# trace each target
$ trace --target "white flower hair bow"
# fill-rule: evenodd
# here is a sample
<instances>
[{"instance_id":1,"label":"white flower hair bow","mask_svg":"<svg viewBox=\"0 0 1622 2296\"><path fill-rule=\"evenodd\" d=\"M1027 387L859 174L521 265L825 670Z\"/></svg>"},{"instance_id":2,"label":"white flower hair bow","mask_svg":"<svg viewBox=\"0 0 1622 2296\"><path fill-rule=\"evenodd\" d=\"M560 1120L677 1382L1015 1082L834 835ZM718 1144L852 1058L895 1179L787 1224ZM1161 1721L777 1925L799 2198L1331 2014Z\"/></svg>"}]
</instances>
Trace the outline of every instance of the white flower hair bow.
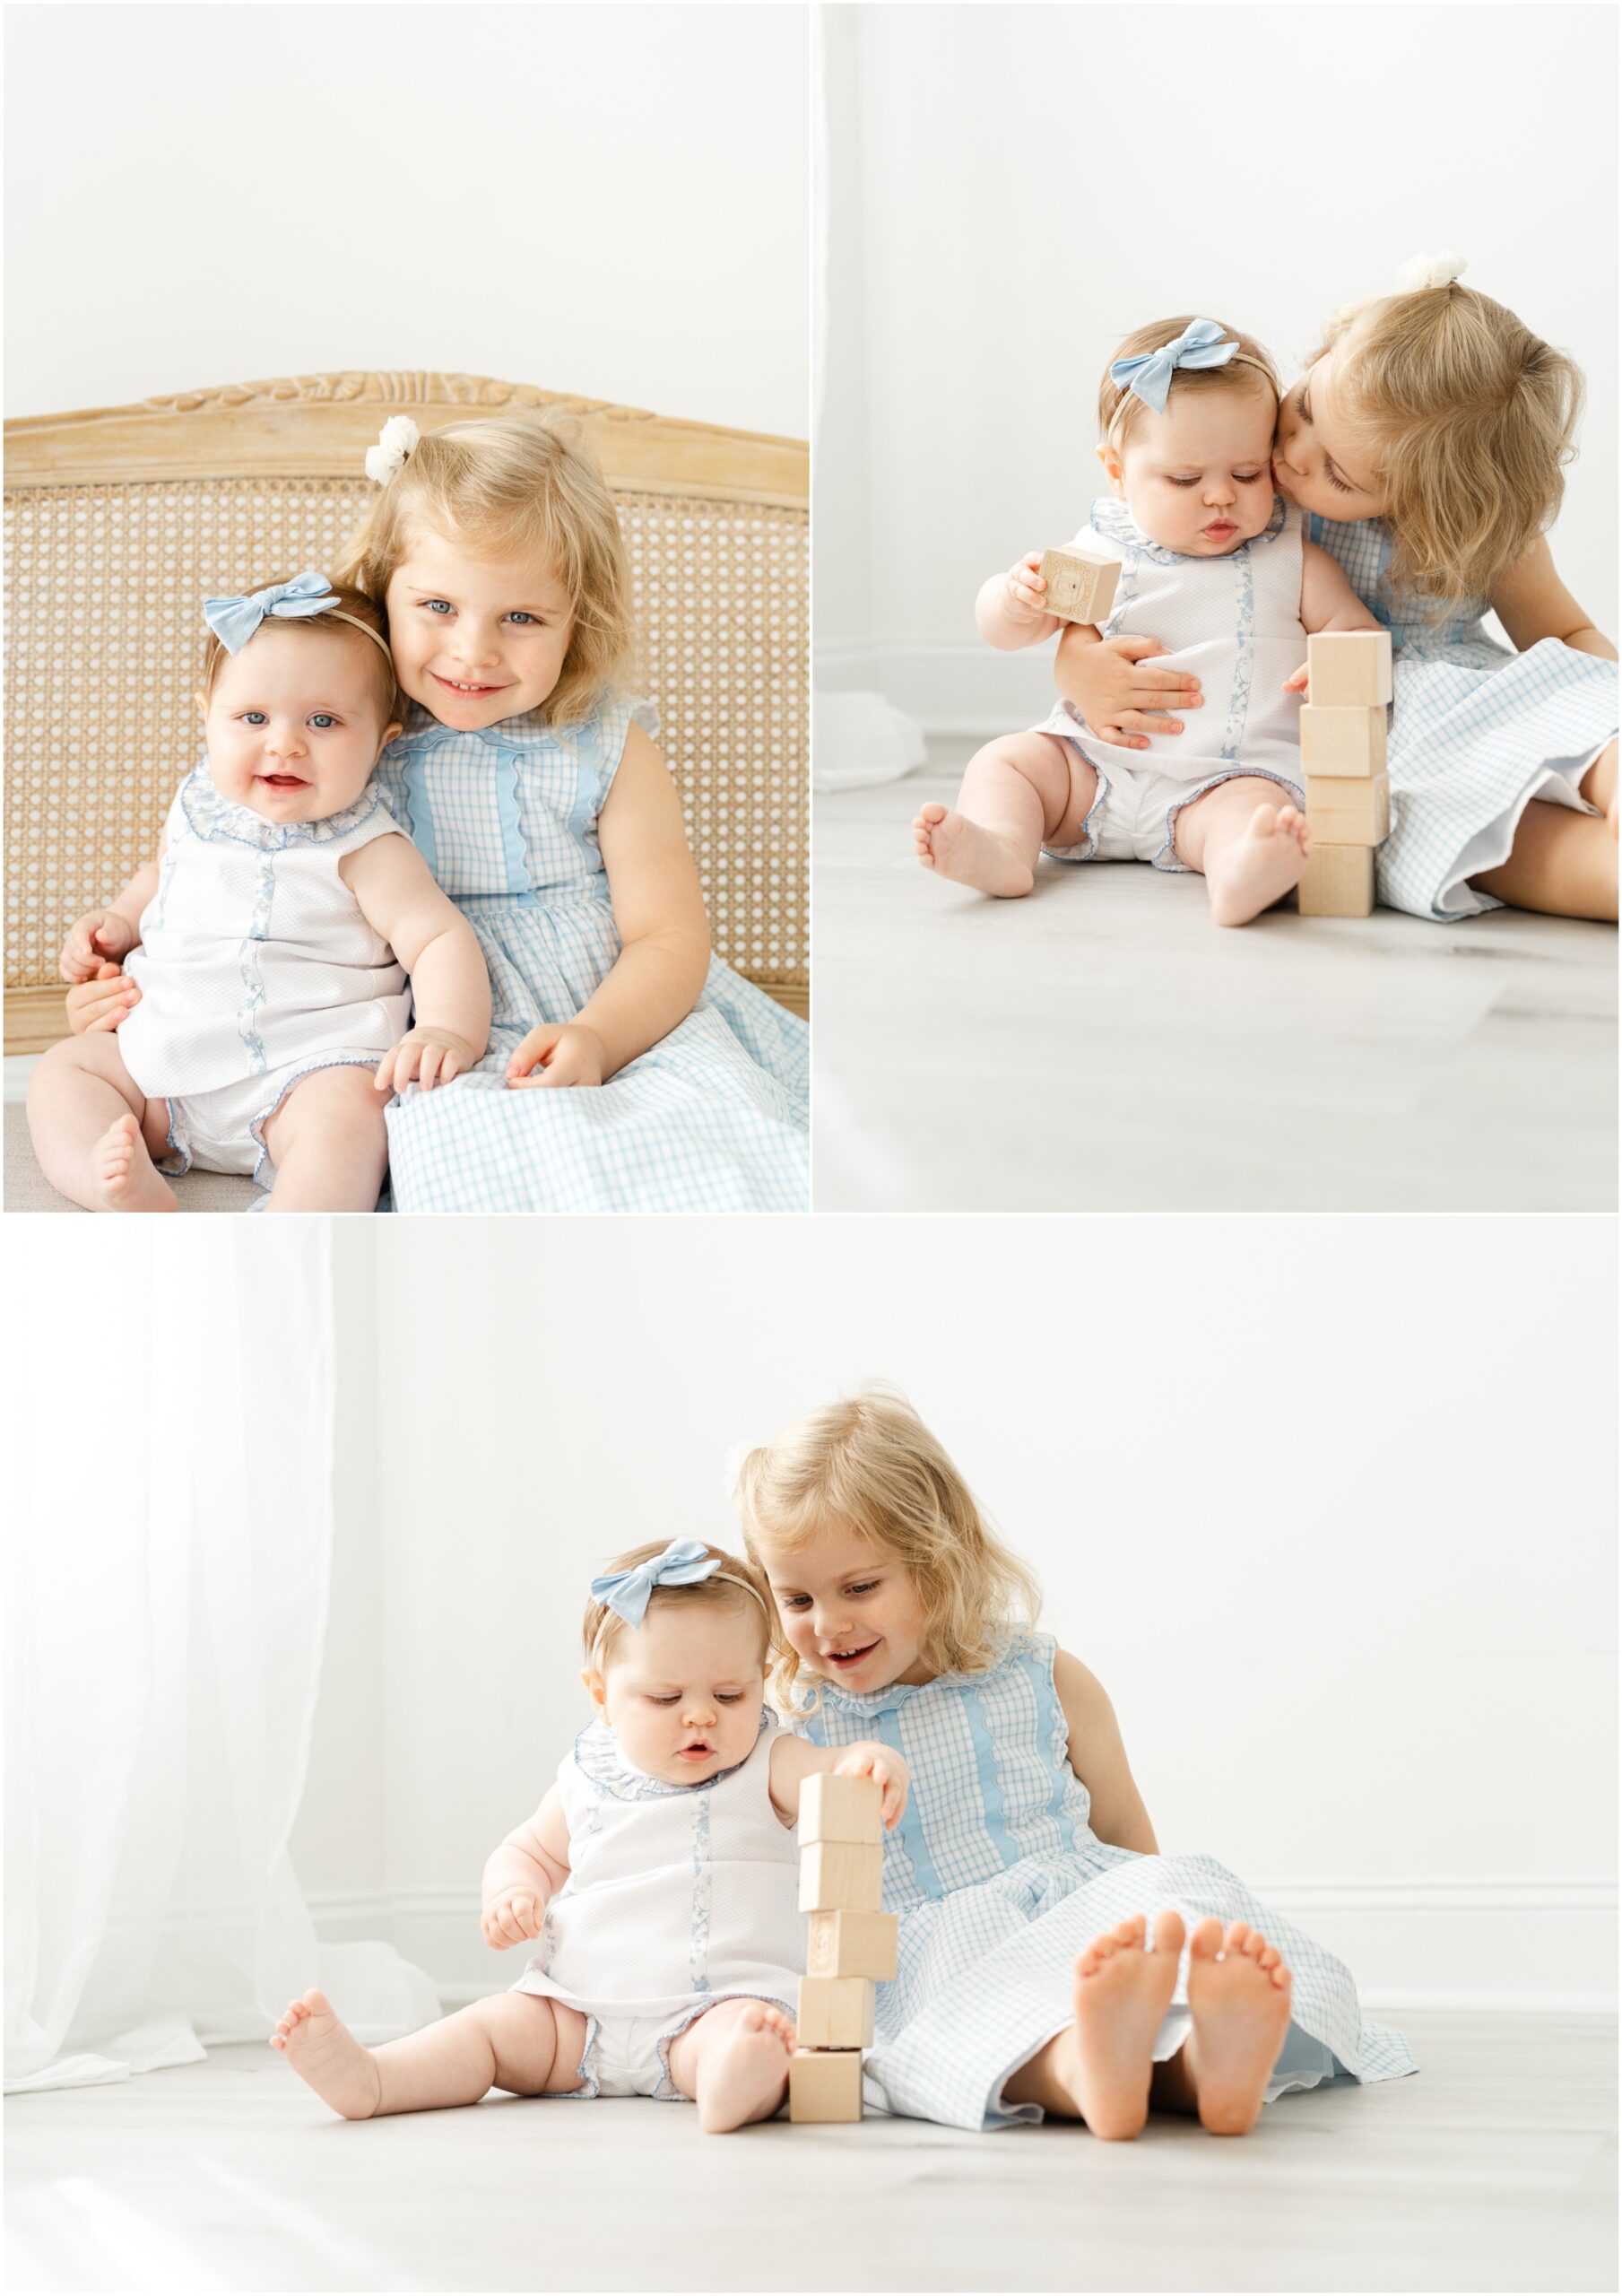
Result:
<instances>
[{"instance_id":1,"label":"white flower hair bow","mask_svg":"<svg viewBox=\"0 0 1622 2296\"><path fill-rule=\"evenodd\" d=\"M396 416L386 421L380 431L377 443L366 452L365 474L377 483L386 486L403 467L420 439L419 428L410 417Z\"/></svg>"},{"instance_id":2,"label":"white flower hair bow","mask_svg":"<svg viewBox=\"0 0 1622 2296\"><path fill-rule=\"evenodd\" d=\"M1410 291L1449 285L1460 278L1467 267L1467 259L1454 251L1445 250L1434 255L1416 255L1402 265L1398 276L1399 289Z\"/></svg>"}]
</instances>

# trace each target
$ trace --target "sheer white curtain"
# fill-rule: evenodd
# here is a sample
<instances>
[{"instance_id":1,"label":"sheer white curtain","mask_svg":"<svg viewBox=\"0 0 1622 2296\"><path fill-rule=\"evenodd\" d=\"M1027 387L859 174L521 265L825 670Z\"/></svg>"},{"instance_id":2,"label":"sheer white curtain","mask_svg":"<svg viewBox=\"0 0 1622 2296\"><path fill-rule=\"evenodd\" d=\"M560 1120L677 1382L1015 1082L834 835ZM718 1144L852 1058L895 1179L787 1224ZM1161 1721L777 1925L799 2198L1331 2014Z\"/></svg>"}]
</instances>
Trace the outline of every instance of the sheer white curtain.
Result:
<instances>
[{"instance_id":1,"label":"sheer white curtain","mask_svg":"<svg viewBox=\"0 0 1622 2296\"><path fill-rule=\"evenodd\" d=\"M10 1509L6 1544L5 2088L102 2082L201 2057L205 2041L263 2037L291 1995L320 1983L366 2039L410 2030L438 2010L429 1979L381 1944L319 1947L286 1852L303 1785L325 1625L334 1523L334 1320L327 1222L7 1222Z\"/></svg>"}]
</instances>

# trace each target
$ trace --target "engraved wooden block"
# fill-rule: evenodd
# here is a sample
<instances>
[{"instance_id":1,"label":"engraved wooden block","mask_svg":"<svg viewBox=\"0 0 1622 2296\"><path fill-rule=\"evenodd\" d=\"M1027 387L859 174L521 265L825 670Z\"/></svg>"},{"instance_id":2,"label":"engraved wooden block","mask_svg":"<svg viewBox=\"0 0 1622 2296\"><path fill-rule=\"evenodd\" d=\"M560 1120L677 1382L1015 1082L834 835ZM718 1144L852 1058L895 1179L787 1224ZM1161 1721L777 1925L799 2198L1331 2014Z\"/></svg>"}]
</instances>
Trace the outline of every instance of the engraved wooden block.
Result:
<instances>
[{"instance_id":1,"label":"engraved wooden block","mask_svg":"<svg viewBox=\"0 0 1622 2296\"><path fill-rule=\"evenodd\" d=\"M856 2049L871 2046L873 2038L874 1987L871 1980L854 1977L822 1977L808 1975L798 1981L797 2039L805 2048Z\"/></svg>"},{"instance_id":2,"label":"engraved wooden block","mask_svg":"<svg viewBox=\"0 0 1622 2296\"><path fill-rule=\"evenodd\" d=\"M1335 846L1375 845L1390 834L1390 777L1383 772L1367 779L1324 778L1310 773L1306 778L1307 819L1313 839Z\"/></svg>"},{"instance_id":3,"label":"engraved wooden block","mask_svg":"<svg viewBox=\"0 0 1622 2296\"><path fill-rule=\"evenodd\" d=\"M859 2050L821 2052L798 2048L791 2058L789 2078L790 2121L799 2123L859 2122L863 2117L862 2057Z\"/></svg>"},{"instance_id":4,"label":"engraved wooden block","mask_svg":"<svg viewBox=\"0 0 1622 2296\"><path fill-rule=\"evenodd\" d=\"M812 1913L810 1918L807 1969L813 1977L846 1977L885 1980L895 1978L898 1963L898 1917L890 1914L837 1910Z\"/></svg>"},{"instance_id":5,"label":"engraved wooden block","mask_svg":"<svg viewBox=\"0 0 1622 2296\"><path fill-rule=\"evenodd\" d=\"M1071 548L1049 550L1043 554L1040 571L1047 585L1044 601L1046 611L1062 619L1074 622L1101 623L1107 616L1115 592L1120 569L1118 561Z\"/></svg>"},{"instance_id":6,"label":"engraved wooden block","mask_svg":"<svg viewBox=\"0 0 1622 2296\"><path fill-rule=\"evenodd\" d=\"M1314 842L1312 855L1297 889L1297 909L1302 916L1357 918L1371 915L1375 898L1375 851L1371 846L1348 846Z\"/></svg>"},{"instance_id":7,"label":"engraved wooden block","mask_svg":"<svg viewBox=\"0 0 1622 2296\"><path fill-rule=\"evenodd\" d=\"M1392 649L1389 631L1327 632L1309 637L1309 702L1315 707L1371 707L1389 703L1392 698Z\"/></svg>"},{"instance_id":8,"label":"engraved wooden block","mask_svg":"<svg viewBox=\"0 0 1622 2296\"><path fill-rule=\"evenodd\" d=\"M799 1910L806 1912L846 1909L860 1912L878 1912L881 1899L882 1849L878 1844L817 1843L802 1851L800 1865Z\"/></svg>"},{"instance_id":9,"label":"engraved wooden block","mask_svg":"<svg viewBox=\"0 0 1622 2296\"><path fill-rule=\"evenodd\" d=\"M1323 707L1307 703L1298 714L1302 767L1307 774L1341 778L1370 777L1386 771L1386 714L1383 706L1366 708Z\"/></svg>"},{"instance_id":10,"label":"engraved wooden block","mask_svg":"<svg viewBox=\"0 0 1622 2296\"><path fill-rule=\"evenodd\" d=\"M797 1831L802 1847L825 1842L878 1844L882 1841L881 1789L876 1779L841 1776L820 1771L807 1778L802 1785Z\"/></svg>"}]
</instances>

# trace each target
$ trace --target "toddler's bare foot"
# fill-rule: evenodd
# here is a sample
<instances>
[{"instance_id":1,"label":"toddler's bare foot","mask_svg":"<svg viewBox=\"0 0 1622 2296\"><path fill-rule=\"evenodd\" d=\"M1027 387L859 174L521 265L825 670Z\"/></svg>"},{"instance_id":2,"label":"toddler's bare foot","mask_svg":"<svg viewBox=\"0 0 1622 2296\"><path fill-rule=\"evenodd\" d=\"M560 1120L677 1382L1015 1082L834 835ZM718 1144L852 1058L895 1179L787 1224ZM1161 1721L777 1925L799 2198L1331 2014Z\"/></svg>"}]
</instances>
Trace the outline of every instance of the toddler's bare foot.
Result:
<instances>
[{"instance_id":1,"label":"toddler's bare foot","mask_svg":"<svg viewBox=\"0 0 1622 2296\"><path fill-rule=\"evenodd\" d=\"M950 879L1001 898L1018 898L1028 894L1034 884L1034 871L1013 845L990 830L937 803L925 804L913 823L916 853L922 865Z\"/></svg>"},{"instance_id":2,"label":"toddler's bare foot","mask_svg":"<svg viewBox=\"0 0 1622 2296\"><path fill-rule=\"evenodd\" d=\"M1167 1909L1156 1917L1152 1952L1146 1947L1146 1917L1135 1914L1092 1941L1078 1957L1075 1970L1075 2020L1062 2041L1053 2068L1093 2135L1114 2142L1132 2137L1141 2131L1148 2115L1154 2039L1174 1994L1184 1931L1181 1917Z\"/></svg>"},{"instance_id":3,"label":"toddler's bare foot","mask_svg":"<svg viewBox=\"0 0 1622 2296\"><path fill-rule=\"evenodd\" d=\"M314 1989L291 2004L271 2039L271 2046L283 2052L291 2066L334 2109L348 2119L363 2119L377 2112L382 2087L375 2057L343 2024L322 1993Z\"/></svg>"},{"instance_id":4,"label":"toddler's bare foot","mask_svg":"<svg viewBox=\"0 0 1622 2296\"><path fill-rule=\"evenodd\" d=\"M1292 803L1279 806L1260 804L1244 831L1209 857L1206 874L1212 917L1219 925L1237 926L1252 920L1297 884L1305 870L1308 854L1307 822Z\"/></svg>"},{"instance_id":5,"label":"toddler's bare foot","mask_svg":"<svg viewBox=\"0 0 1622 2296\"><path fill-rule=\"evenodd\" d=\"M118 1117L91 1151L91 1179L100 1208L119 1213L172 1212L176 1207L175 1195L154 1167L141 1134L140 1124L132 1113Z\"/></svg>"},{"instance_id":6,"label":"toddler's bare foot","mask_svg":"<svg viewBox=\"0 0 1622 2296\"><path fill-rule=\"evenodd\" d=\"M1200 1923L1190 1942L1188 2001L1193 2030L1184 2051L1203 2126L1212 2134L1235 2135L1247 2133L1260 2114L1268 2080L1281 2048L1290 2016L1292 1979L1279 1952L1261 1933L1238 1921L1229 1925L1225 1936L1219 1921L1213 1917Z\"/></svg>"},{"instance_id":7,"label":"toddler's bare foot","mask_svg":"<svg viewBox=\"0 0 1622 2296\"><path fill-rule=\"evenodd\" d=\"M715 2037L700 2059L695 2086L700 2125L707 2132L724 2133L770 2116L779 2108L785 2092L790 2061L795 2044L795 2027L790 2019L768 2003L750 2002L728 2018L725 2030Z\"/></svg>"}]
</instances>

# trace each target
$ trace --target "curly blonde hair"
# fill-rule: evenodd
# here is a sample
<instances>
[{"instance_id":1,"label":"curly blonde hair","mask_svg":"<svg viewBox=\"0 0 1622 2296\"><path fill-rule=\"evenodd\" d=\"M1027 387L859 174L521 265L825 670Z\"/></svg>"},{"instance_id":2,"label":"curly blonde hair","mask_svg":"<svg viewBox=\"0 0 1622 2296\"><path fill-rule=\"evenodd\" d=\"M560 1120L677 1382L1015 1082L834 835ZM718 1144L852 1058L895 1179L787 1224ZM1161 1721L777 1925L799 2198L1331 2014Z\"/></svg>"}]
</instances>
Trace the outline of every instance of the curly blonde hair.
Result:
<instances>
[{"instance_id":1,"label":"curly blonde hair","mask_svg":"<svg viewBox=\"0 0 1622 2296\"><path fill-rule=\"evenodd\" d=\"M679 1604L716 1605L728 1602L759 1617L763 1657L769 1657L777 1640L776 1617L768 1586L752 1563L707 1544L705 1551L719 1561L720 1570L689 1585L655 1587L649 1597L649 1609ZM582 1625L584 1661L587 1669L600 1673L612 1645L629 1630L626 1622L604 1603L588 1597ZM662 1554L671 1542L662 1539L646 1543L614 1558L605 1567L604 1575L631 1570Z\"/></svg>"},{"instance_id":2,"label":"curly blonde hair","mask_svg":"<svg viewBox=\"0 0 1622 2296\"><path fill-rule=\"evenodd\" d=\"M1259 371L1276 401L1280 392L1278 373L1269 354L1256 339L1222 322L1211 322L1221 326L1224 338L1236 343L1238 351L1223 365L1203 369L1177 368L1171 376L1170 394L1249 387L1248 374ZM1145 412L1145 404L1128 386L1116 383L1106 365L1097 396L1099 442L1122 447ZM1175 341L1201 315L1193 314L1147 324L1130 334L1115 349L1111 362L1155 352Z\"/></svg>"},{"instance_id":3,"label":"curly blonde hair","mask_svg":"<svg viewBox=\"0 0 1622 2296\"><path fill-rule=\"evenodd\" d=\"M1489 595L1493 581L1553 523L1560 504L1584 390L1581 371L1568 355L1545 344L1503 305L1455 281L1349 306L1335 315L1307 366L1338 350L1332 399L1348 423L1367 438L1377 464L1393 550L1388 579L1443 608Z\"/></svg>"},{"instance_id":4,"label":"curly blonde hair","mask_svg":"<svg viewBox=\"0 0 1622 2296\"><path fill-rule=\"evenodd\" d=\"M808 1544L833 1523L844 1524L904 1568L920 1599L925 1622L922 1662L938 1673L976 1673L995 1665L1013 1634L1035 1624L1042 1599L1036 1576L998 1540L958 1470L899 1388L875 1381L797 1420L768 1445L749 1451L737 1469L733 1490L750 1561L764 1573L761 1544L787 1550ZM773 1702L785 1714L814 1711L820 1686L802 1682L800 1663L778 1628Z\"/></svg>"},{"instance_id":5,"label":"curly blonde hair","mask_svg":"<svg viewBox=\"0 0 1622 2296\"><path fill-rule=\"evenodd\" d=\"M535 554L543 558L569 596L574 622L562 672L543 709L550 722L565 725L584 718L609 688L632 675L636 651L627 555L612 493L577 430L559 420L507 415L460 422L422 437L397 474L384 486L338 570L343 578L381 602L414 536L425 532L453 541L475 557Z\"/></svg>"}]
</instances>

